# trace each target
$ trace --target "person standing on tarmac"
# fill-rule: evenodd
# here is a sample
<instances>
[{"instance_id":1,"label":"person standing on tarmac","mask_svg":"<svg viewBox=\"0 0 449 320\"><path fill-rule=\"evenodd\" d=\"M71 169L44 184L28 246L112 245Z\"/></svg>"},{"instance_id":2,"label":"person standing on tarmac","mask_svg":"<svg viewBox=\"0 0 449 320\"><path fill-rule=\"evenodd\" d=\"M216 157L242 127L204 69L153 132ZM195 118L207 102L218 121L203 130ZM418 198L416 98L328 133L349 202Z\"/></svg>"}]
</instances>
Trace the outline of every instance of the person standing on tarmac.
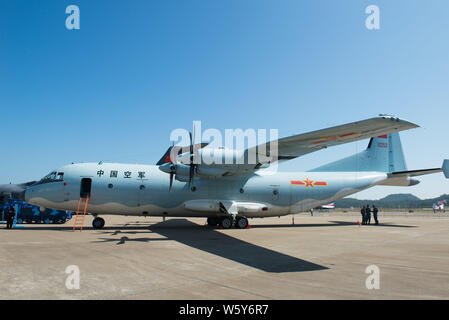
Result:
<instances>
[{"instance_id":1,"label":"person standing on tarmac","mask_svg":"<svg viewBox=\"0 0 449 320\"><path fill-rule=\"evenodd\" d=\"M366 221L365 214L365 206L362 206L361 210L362 220L362 225L364 225Z\"/></svg>"},{"instance_id":2,"label":"person standing on tarmac","mask_svg":"<svg viewBox=\"0 0 449 320\"><path fill-rule=\"evenodd\" d=\"M10 206L8 210L7 211L6 215L7 229L12 229L15 216L15 210L13 206Z\"/></svg>"},{"instance_id":3,"label":"person standing on tarmac","mask_svg":"<svg viewBox=\"0 0 449 320\"><path fill-rule=\"evenodd\" d=\"M370 210L369 205L367 205L365 210L366 224L370 224L371 216L371 208Z\"/></svg>"},{"instance_id":4,"label":"person standing on tarmac","mask_svg":"<svg viewBox=\"0 0 449 320\"><path fill-rule=\"evenodd\" d=\"M374 216L375 224L377 225L379 224L378 219L378 208L373 205L372 204L373 210L373 218Z\"/></svg>"},{"instance_id":5,"label":"person standing on tarmac","mask_svg":"<svg viewBox=\"0 0 449 320\"><path fill-rule=\"evenodd\" d=\"M6 229L9 229L9 221L10 211L10 207L8 206L3 209L3 218L6 224Z\"/></svg>"}]
</instances>

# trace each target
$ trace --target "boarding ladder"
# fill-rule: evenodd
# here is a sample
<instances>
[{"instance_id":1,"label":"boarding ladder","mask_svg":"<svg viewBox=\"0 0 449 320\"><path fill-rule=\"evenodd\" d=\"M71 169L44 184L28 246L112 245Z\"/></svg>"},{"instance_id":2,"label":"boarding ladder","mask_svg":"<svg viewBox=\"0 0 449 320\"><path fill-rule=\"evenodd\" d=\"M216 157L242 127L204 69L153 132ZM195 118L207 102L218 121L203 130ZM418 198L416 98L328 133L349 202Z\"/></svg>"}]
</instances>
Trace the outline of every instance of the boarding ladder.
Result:
<instances>
[{"instance_id":1,"label":"boarding ladder","mask_svg":"<svg viewBox=\"0 0 449 320\"><path fill-rule=\"evenodd\" d=\"M84 223L84 221L86 213L87 206L89 199L88 197L84 198L80 198L79 202L78 200L78 205L77 209L74 223L73 227L73 231L75 231L77 227L78 228L82 231Z\"/></svg>"}]
</instances>

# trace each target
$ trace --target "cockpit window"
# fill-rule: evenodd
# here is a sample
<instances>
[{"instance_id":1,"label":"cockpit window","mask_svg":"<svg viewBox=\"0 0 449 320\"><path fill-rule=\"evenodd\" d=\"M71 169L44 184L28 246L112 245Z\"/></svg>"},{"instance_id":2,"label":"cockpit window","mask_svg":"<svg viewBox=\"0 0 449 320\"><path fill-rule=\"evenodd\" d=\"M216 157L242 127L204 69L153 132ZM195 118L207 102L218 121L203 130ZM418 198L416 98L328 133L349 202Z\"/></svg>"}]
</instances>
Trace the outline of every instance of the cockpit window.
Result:
<instances>
[{"instance_id":1,"label":"cockpit window","mask_svg":"<svg viewBox=\"0 0 449 320\"><path fill-rule=\"evenodd\" d=\"M53 171L44 177L38 182L39 184L46 183L63 181L64 172L59 172Z\"/></svg>"}]
</instances>

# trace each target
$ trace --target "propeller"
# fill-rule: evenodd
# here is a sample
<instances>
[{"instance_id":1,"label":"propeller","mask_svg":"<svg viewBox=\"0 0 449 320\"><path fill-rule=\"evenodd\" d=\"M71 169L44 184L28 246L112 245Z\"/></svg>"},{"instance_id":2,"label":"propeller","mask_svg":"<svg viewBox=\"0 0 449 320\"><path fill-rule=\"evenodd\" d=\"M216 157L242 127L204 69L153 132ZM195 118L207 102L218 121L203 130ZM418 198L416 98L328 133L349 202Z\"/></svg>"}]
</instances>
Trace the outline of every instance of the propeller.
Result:
<instances>
[{"instance_id":1,"label":"propeller","mask_svg":"<svg viewBox=\"0 0 449 320\"><path fill-rule=\"evenodd\" d=\"M177 169L181 169L177 163L177 156L186 152L188 152L188 162L180 160L186 166L188 166L189 178L188 183L189 187L193 184L195 172L197 169L198 165L194 163L195 156L195 151L205 147L210 143L201 143L195 144L194 141L195 135L189 132L190 144L189 146L182 147L171 145L162 157L157 163L160 170L169 174L170 183L169 186L169 191L171 191L173 184L173 178L179 173ZM186 168L181 170L183 177L188 173L187 172ZM194 134L195 132L195 126L194 128Z\"/></svg>"},{"instance_id":2,"label":"propeller","mask_svg":"<svg viewBox=\"0 0 449 320\"><path fill-rule=\"evenodd\" d=\"M194 163L195 157L195 152L200 149L205 147L210 143L201 143L195 144L195 125L193 128L193 138L191 132L189 132L190 141L189 152L190 150L190 155L189 160L190 158L189 169L189 187L193 184L195 173L195 171L196 173L198 168L198 164Z\"/></svg>"},{"instance_id":3,"label":"propeller","mask_svg":"<svg viewBox=\"0 0 449 320\"><path fill-rule=\"evenodd\" d=\"M170 172L170 177L169 192L171 191L173 183L173 179L175 172L176 174L176 169L174 165L172 164L171 163Z\"/></svg>"},{"instance_id":4,"label":"propeller","mask_svg":"<svg viewBox=\"0 0 449 320\"><path fill-rule=\"evenodd\" d=\"M192 139L192 134L193 133L189 132L190 142L190 160L189 167L190 165L189 172L189 188L192 183L193 185L194 174L195 170L194 157L194 140L193 142L194 137L194 135Z\"/></svg>"}]
</instances>

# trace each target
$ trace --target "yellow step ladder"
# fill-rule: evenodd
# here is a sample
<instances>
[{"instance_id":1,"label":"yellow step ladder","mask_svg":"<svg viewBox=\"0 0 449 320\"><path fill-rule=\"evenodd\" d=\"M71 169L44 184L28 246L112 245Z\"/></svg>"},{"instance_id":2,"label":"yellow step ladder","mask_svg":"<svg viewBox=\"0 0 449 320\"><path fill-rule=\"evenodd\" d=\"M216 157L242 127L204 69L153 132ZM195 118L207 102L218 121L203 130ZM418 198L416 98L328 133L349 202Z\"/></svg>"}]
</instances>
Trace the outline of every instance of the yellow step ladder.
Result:
<instances>
[{"instance_id":1,"label":"yellow step ladder","mask_svg":"<svg viewBox=\"0 0 449 320\"><path fill-rule=\"evenodd\" d=\"M73 227L73 231L75 231L77 227L78 228L82 231L84 223L84 221L86 213L87 206L89 199L88 197L84 198L80 198L77 209L76 214L76 215Z\"/></svg>"}]
</instances>

